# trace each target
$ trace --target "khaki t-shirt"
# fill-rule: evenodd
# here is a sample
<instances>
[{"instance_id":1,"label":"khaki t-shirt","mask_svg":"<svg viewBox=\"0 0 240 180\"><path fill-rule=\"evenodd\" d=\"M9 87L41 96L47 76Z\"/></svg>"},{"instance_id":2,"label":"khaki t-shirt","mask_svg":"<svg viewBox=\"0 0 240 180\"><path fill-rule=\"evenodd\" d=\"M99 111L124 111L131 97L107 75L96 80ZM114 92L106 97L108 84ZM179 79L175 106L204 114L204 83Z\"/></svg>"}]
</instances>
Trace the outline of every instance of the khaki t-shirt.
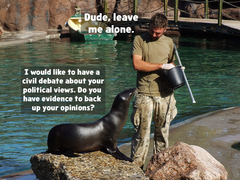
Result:
<instances>
[{"instance_id":1,"label":"khaki t-shirt","mask_svg":"<svg viewBox=\"0 0 240 180\"><path fill-rule=\"evenodd\" d=\"M132 53L133 54L140 55L144 61L152 63L162 63L164 64L172 62L175 60L174 55L174 45L172 39L163 35L157 40L155 41L151 40L149 33L146 33L139 36L136 36L133 42ZM168 95L173 92L172 91L172 90L165 79L163 72L163 70L159 70L151 72L146 72L138 71L137 74L137 84L138 92L149 96L163 96Z\"/></svg>"}]
</instances>

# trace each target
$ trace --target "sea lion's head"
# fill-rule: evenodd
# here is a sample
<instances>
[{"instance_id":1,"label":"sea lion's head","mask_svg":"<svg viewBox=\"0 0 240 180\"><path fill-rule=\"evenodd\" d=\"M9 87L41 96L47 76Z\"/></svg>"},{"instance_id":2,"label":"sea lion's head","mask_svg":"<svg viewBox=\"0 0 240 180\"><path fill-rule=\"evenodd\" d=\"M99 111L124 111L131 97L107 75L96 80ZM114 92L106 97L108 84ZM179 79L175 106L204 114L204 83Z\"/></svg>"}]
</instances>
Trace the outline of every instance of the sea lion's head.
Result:
<instances>
[{"instance_id":1,"label":"sea lion's head","mask_svg":"<svg viewBox=\"0 0 240 180\"><path fill-rule=\"evenodd\" d=\"M130 102L132 98L135 94L137 91L137 89L135 88L131 88L133 89L129 89L122 91L124 92L119 93L120 98L127 103L131 103Z\"/></svg>"},{"instance_id":2,"label":"sea lion's head","mask_svg":"<svg viewBox=\"0 0 240 180\"><path fill-rule=\"evenodd\" d=\"M129 106L130 103L132 98L137 91L136 88L131 88L133 89L128 89L123 91L117 95L112 106L112 110L117 110L117 109L122 111L127 110L128 110Z\"/></svg>"}]
</instances>

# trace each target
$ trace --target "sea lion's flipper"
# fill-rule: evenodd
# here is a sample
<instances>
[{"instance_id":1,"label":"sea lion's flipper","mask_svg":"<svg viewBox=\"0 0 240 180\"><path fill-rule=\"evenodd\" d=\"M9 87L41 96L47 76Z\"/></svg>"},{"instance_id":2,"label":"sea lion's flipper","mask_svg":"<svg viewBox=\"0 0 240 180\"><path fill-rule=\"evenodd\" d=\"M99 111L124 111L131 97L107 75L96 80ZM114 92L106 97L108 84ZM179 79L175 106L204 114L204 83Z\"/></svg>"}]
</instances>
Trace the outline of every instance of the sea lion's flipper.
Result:
<instances>
[{"instance_id":1,"label":"sea lion's flipper","mask_svg":"<svg viewBox=\"0 0 240 180\"><path fill-rule=\"evenodd\" d=\"M112 152L113 151L109 151L109 149L105 148L104 148L100 149L100 150L105 153L110 154L117 159L122 160L133 162L133 160L122 153L120 152L118 148L116 148L116 151Z\"/></svg>"},{"instance_id":2,"label":"sea lion's flipper","mask_svg":"<svg viewBox=\"0 0 240 180\"><path fill-rule=\"evenodd\" d=\"M120 152L118 148L117 148L115 152L110 154L117 159L122 160L133 162L133 160L122 153Z\"/></svg>"},{"instance_id":3,"label":"sea lion's flipper","mask_svg":"<svg viewBox=\"0 0 240 180\"><path fill-rule=\"evenodd\" d=\"M103 147L107 150L107 152L111 154L116 152L117 150L117 139L115 138L113 138L109 136L105 137L105 139L103 145L104 143Z\"/></svg>"}]
</instances>

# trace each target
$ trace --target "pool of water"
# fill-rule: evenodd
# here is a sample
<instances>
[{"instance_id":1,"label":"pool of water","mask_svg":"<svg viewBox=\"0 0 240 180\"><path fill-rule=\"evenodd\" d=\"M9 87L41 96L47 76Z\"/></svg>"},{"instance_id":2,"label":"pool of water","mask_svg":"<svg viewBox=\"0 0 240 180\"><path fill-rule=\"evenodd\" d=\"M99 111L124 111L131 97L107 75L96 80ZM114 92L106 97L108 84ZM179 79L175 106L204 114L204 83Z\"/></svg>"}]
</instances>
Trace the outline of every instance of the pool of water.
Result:
<instances>
[{"instance_id":1,"label":"pool of water","mask_svg":"<svg viewBox=\"0 0 240 180\"><path fill-rule=\"evenodd\" d=\"M0 121L1 125L0 138L0 176L27 169L31 169L29 159L34 154L46 151L47 147L46 141L49 130L55 125L62 123L79 123L95 121L103 116L110 108L114 98L117 94L125 89L135 87L136 81L136 73L133 69L130 54L132 40L126 41L118 41L86 43L72 42L68 38L59 40L45 40L13 46L5 47L0 47ZM178 114L173 123L179 122L191 117L207 112L229 107L240 105L240 65L238 62L240 58L239 47L240 43L237 39L233 39L194 37L172 37L177 46L182 63L186 68L185 72L195 99L197 103L193 104L186 86L181 87L175 91L175 95L177 102ZM106 111L100 114L93 114L73 115L69 114L57 115L50 115L44 114L40 115L26 114L21 114L21 67L26 66L65 66L80 67L83 65L101 65L105 66L106 92L106 101L105 105ZM129 114L129 118L122 131L118 139L119 144L129 142L133 133L133 127L130 121L130 117L132 110L130 106Z\"/></svg>"}]
</instances>

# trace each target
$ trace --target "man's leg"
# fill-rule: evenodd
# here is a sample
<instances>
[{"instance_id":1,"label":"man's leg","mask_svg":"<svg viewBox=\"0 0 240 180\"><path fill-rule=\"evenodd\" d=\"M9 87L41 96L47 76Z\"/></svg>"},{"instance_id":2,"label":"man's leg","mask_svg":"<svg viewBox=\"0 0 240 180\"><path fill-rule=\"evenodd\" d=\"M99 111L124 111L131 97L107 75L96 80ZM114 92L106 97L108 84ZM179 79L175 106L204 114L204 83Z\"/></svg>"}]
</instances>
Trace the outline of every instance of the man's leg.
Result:
<instances>
[{"instance_id":1,"label":"man's leg","mask_svg":"<svg viewBox=\"0 0 240 180\"><path fill-rule=\"evenodd\" d=\"M154 100L154 111L153 120L155 125L154 142L154 147L153 151L154 153L161 152L163 149L168 148L169 144L168 137L169 139L169 130L171 121L175 118L176 114L177 114L176 101L173 95L172 93L172 95L165 97L155 97Z\"/></svg>"},{"instance_id":2,"label":"man's leg","mask_svg":"<svg viewBox=\"0 0 240 180\"><path fill-rule=\"evenodd\" d=\"M136 162L138 163L139 167L141 167L144 165L148 151L150 142L150 129L152 116L153 106L152 98L148 97L149 96L140 95L138 94L133 104L134 109L132 115L132 122L134 126L135 132L132 138L131 154L131 158Z\"/></svg>"}]
</instances>

